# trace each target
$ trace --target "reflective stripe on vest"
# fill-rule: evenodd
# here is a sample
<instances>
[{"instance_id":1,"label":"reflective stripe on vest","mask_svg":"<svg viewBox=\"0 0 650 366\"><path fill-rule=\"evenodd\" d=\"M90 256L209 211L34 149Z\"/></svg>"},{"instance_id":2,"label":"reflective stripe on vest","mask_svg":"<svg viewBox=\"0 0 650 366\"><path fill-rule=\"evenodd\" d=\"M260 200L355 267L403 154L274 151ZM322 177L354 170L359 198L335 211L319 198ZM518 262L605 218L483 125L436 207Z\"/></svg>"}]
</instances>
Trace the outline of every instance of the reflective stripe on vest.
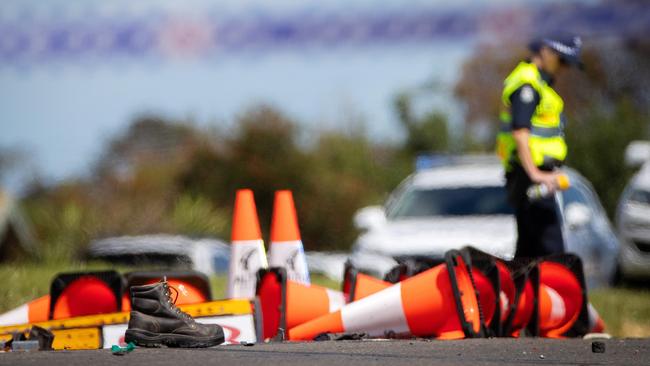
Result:
<instances>
[{"instance_id":1,"label":"reflective stripe on vest","mask_svg":"<svg viewBox=\"0 0 650 366\"><path fill-rule=\"evenodd\" d=\"M563 130L559 127L543 127L533 126L530 130L530 134L534 136L550 138L551 137L559 137L563 136ZM511 124L502 123L501 126L500 132L511 132L512 128Z\"/></svg>"}]
</instances>

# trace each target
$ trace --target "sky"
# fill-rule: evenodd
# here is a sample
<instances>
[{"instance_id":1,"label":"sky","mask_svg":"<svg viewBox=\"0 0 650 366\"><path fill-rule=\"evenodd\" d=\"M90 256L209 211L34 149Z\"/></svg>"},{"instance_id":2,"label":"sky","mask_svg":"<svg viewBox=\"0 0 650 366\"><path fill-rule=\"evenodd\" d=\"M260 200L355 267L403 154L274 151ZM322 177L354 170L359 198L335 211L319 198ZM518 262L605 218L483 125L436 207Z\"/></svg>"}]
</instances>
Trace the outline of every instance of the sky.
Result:
<instances>
[{"instance_id":1,"label":"sky","mask_svg":"<svg viewBox=\"0 0 650 366\"><path fill-rule=\"evenodd\" d=\"M507 0L493 1L415 1L373 0L290 1L234 0L214 2L192 0L180 2L168 0L153 1L8 0L0 3L0 148L19 149L27 157L25 164L17 167L0 183L17 193L35 171L49 183L85 175L109 139L124 130L136 116L149 113L176 119L189 119L202 126L230 127L235 117L252 105L270 103L300 122L309 135L325 129L345 129L349 116L363 117L369 137L378 141L396 141L403 137L390 103L398 92L416 90L428 82L439 85L435 92L425 95L424 107L433 106L448 114L454 130L462 124L462 106L454 100L451 90L460 74L462 64L480 40L505 30L516 35L521 22L531 22L521 2ZM554 1L526 1L527 5L538 7Z\"/></svg>"}]
</instances>

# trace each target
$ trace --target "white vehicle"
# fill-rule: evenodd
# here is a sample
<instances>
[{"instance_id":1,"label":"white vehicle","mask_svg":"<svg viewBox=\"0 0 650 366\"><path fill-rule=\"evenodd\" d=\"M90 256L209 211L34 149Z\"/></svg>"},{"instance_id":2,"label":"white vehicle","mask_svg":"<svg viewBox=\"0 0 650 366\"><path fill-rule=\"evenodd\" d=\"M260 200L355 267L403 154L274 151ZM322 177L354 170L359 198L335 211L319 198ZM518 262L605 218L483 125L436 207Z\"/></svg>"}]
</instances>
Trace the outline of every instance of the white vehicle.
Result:
<instances>
[{"instance_id":1,"label":"white vehicle","mask_svg":"<svg viewBox=\"0 0 650 366\"><path fill-rule=\"evenodd\" d=\"M418 171L404 180L391 195L383 207L373 206L361 209L355 216L355 226L364 231L355 242L351 259L359 269L381 276L401 259L412 257L428 257L441 258L447 250L460 248L470 245L506 260L513 259L517 234L513 209L508 205L504 185L503 169L496 158L484 156L466 156L446 159L444 164ZM608 285L614 278L619 250L619 242L595 193L586 179L570 168L564 170L569 175L571 187L557 196L561 209L561 215L567 251L578 254L582 259L589 288Z\"/></svg>"},{"instance_id":2,"label":"white vehicle","mask_svg":"<svg viewBox=\"0 0 650 366\"><path fill-rule=\"evenodd\" d=\"M621 275L626 278L634 278L639 279L650 278L650 142L636 141L628 147L626 157L628 165L636 166L642 165L640 170L633 176L624 191L619 201L616 217L617 228L621 236L621 248L620 265Z\"/></svg>"},{"instance_id":3,"label":"white vehicle","mask_svg":"<svg viewBox=\"0 0 650 366\"><path fill-rule=\"evenodd\" d=\"M94 240L89 245L86 256L90 259L97 259L119 264L156 266L184 268L190 268L204 273L208 275L218 273L227 273L230 254L230 245L223 241L215 238L203 238L197 239L178 235L157 234L151 235L112 237Z\"/></svg>"}]
</instances>

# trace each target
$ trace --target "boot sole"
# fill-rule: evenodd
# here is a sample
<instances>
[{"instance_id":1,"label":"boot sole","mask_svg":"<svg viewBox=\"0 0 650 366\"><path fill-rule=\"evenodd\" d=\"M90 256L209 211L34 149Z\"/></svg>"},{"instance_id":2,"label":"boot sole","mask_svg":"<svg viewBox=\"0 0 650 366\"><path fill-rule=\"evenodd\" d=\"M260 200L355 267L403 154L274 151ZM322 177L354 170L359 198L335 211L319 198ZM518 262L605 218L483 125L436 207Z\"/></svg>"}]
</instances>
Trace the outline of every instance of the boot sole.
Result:
<instances>
[{"instance_id":1,"label":"boot sole","mask_svg":"<svg viewBox=\"0 0 650 366\"><path fill-rule=\"evenodd\" d=\"M138 329L127 329L125 335L125 342L127 343L132 342L138 346L147 347L160 347L163 345L174 348L202 348L215 346L221 344L225 341L223 334L215 337L197 337L179 334L159 333L154 333Z\"/></svg>"}]
</instances>

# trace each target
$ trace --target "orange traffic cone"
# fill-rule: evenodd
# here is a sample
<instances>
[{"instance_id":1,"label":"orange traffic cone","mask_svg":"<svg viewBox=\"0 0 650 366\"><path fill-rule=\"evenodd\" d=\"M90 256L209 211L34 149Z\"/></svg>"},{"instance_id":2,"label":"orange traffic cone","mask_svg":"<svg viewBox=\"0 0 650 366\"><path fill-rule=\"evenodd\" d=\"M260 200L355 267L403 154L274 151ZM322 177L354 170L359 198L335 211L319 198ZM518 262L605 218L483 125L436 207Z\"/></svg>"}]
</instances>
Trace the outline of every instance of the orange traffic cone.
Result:
<instances>
[{"instance_id":1,"label":"orange traffic cone","mask_svg":"<svg viewBox=\"0 0 650 366\"><path fill-rule=\"evenodd\" d=\"M506 320L509 314L509 312L514 302L515 294L515 285L512 278L510 271L506 265L503 261L497 260L496 263L499 275L500 291L499 299L500 311L500 322L503 324ZM499 335L503 334L500 331Z\"/></svg>"},{"instance_id":2,"label":"orange traffic cone","mask_svg":"<svg viewBox=\"0 0 650 366\"><path fill-rule=\"evenodd\" d=\"M303 323L339 309L345 304L343 293L315 285L306 285L287 279L286 269L280 267L273 267L267 270L263 269L258 272L257 297L259 298L262 315L264 340L278 336L281 340L285 338L284 331Z\"/></svg>"},{"instance_id":3,"label":"orange traffic cone","mask_svg":"<svg viewBox=\"0 0 650 366\"><path fill-rule=\"evenodd\" d=\"M426 336L435 336L442 339L456 339L481 335L481 321L476 294L468 267L459 252L453 251L446 254L447 263L433 268L367 297L344 306L340 311L328 314L293 328L289 330L289 340L310 340L322 333L365 332L372 336L403 335Z\"/></svg>"},{"instance_id":4,"label":"orange traffic cone","mask_svg":"<svg viewBox=\"0 0 650 366\"><path fill-rule=\"evenodd\" d=\"M545 337L551 337L555 338L560 337L572 327L580 314L583 303L583 295L582 288L577 278L573 275L569 269L558 263L546 261L539 264L539 270L540 281L539 290L539 328L540 336Z\"/></svg>"},{"instance_id":5,"label":"orange traffic cone","mask_svg":"<svg viewBox=\"0 0 650 366\"><path fill-rule=\"evenodd\" d=\"M509 334L516 336L525 327L528 335L554 338L575 337L582 336L589 332L590 320L584 276L581 259L573 254L558 254L542 258L528 264L525 276L518 276L515 280L518 289L515 302L518 306L510 317L514 317L514 321L510 323ZM597 319L592 324L597 328ZM521 285L523 277L525 281L525 286Z\"/></svg>"},{"instance_id":6,"label":"orange traffic cone","mask_svg":"<svg viewBox=\"0 0 650 366\"><path fill-rule=\"evenodd\" d=\"M252 190L246 189L239 189L236 194L235 205L233 214L231 255L229 268L228 297L233 298L253 298L255 294L256 274L259 269L268 267Z\"/></svg>"},{"instance_id":7,"label":"orange traffic cone","mask_svg":"<svg viewBox=\"0 0 650 366\"><path fill-rule=\"evenodd\" d=\"M588 333L603 333L605 330L605 323L591 303L588 303L588 316L589 318Z\"/></svg>"},{"instance_id":8,"label":"orange traffic cone","mask_svg":"<svg viewBox=\"0 0 650 366\"><path fill-rule=\"evenodd\" d=\"M495 312L498 308L497 306L498 298L496 294L498 290L498 284L493 283L491 279L481 270L473 267L472 274L478 295L479 303L486 326L488 327L494 323L492 323Z\"/></svg>"},{"instance_id":9,"label":"orange traffic cone","mask_svg":"<svg viewBox=\"0 0 650 366\"><path fill-rule=\"evenodd\" d=\"M346 302L352 302L364 298L391 286L394 284L380 280L368 275L360 273L349 261L345 263L343 283L342 284L342 291L345 296Z\"/></svg>"},{"instance_id":10,"label":"orange traffic cone","mask_svg":"<svg viewBox=\"0 0 650 366\"><path fill-rule=\"evenodd\" d=\"M507 263L514 287L514 298L508 302L510 307L507 313L507 317L503 325L502 335L510 337L519 337L523 329L527 327L533 318L537 305L536 293L533 279L536 279L538 275L537 262L530 260L520 260Z\"/></svg>"},{"instance_id":11,"label":"orange traffic cone","mask_svg":"<svg viewBox=\"0 0 650 366\"><path fill-rule=\"evenodd\" d=\"M50 295L45 295L22 305L0 315L0 326L4 326L40 322L46 321L49 319L50 307Z\"/></svg>"},{"instance_id":12,"label":"orange traffic cone","mask_svg":"<svg viewBox=\"0 0 650 366\"><path fill-rule=\"evenodd\" d=\"M510 272L503 261L492 255L471 247L467 247L462 250L471 263L472 273L477 291L487 333L491 336L501 336L503 333L503 326L507 318L508 313L514 299L515 291L514 284L510 275Z\"/></svg>"},{"instance_id":13,"label":"orange traffic cone","mask_svg":"<svg viewBox=\"0 0 650 366\"><path fill-rule=\"evenodd\" d=\"M272 267L285 267L289 280L307 284L311 283L306 259L300 235L295 207L291 191L287 190L276 191L275 196L270 238L269 257L269 265Z\"/></svg>"}]
</instances>

